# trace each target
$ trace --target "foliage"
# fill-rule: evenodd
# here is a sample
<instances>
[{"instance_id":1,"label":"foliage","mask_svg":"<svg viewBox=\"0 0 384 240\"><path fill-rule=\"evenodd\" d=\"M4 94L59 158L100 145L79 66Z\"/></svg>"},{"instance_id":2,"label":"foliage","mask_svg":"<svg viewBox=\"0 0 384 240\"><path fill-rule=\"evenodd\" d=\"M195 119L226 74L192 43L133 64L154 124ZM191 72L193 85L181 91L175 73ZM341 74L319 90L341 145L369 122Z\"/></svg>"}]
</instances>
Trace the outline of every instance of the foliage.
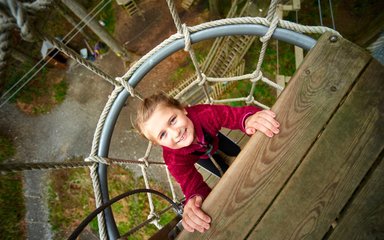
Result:
<instances>
[{"instance_id":1,"label":"foliage","mask_svg":"<svg viewBox=\"0 0 384 240\"><path fill-rule=\"evenodd\" d=\"M66 239L70 234L80 223L87 215L91 213L95 206L92 193L92 184L89 177L85 177L88 171L85 169L65 169L63 170L58 170L51 173L51 175L48 190L48 203L50 211L49 216L50 222L55 235L55 239ZM97 220L95 219L91 222L90 226L93 231L97 231Z\"/></svg>"},{"instance_id":2,"label":"foliage","mask_svg":"<svg viewBox=\"0 0 384 240\"><path fill-rule=\"evenodd\" d=\"M22 185L21 174L9 173L10 174L0 175L0 217L0 225L1 239L8 240L18 240L25 239L25 225L24 221L25 211L23 194L22 189Z\"/></svg>"},{"instance_id":3,"label":"foliage","mask_svg":"<svg viewBox=\"0 0 384 240\"><path fill-rule=\"evenodd\" d=\"M28 61L23 63L12 61L8 67L8 71L6 71L5 81L3 83L3 89L8 89L12 88L11 93L15 92L18 88L22 87L20 91L12 97L11 102L16 102L23 112L34 115L46 113L52 110L56 105L64 100L68 87L64 77L65 72L61 69L42 67L39 72L40 66L33 67L32 63Z\"/></svg>"},{"instance_id":4,"label":"foliage","mask_svg":"<svg viewBox=\"0 0 384 240\"><path fill-rule=\"evenodd\" d=\"M99 16L100 20L104 22L106 30L111 34L113 34L115 29L116 19L115 15L115 11L113 3L114 1L106 4L105 8L100 12ZM103 6L105 4L104 2Z\"/></svg>"},{"instance_id":5,"label":"foliage","mask_svg":"<svg viewBox=\"0 0 384 240\"><path fill-rule=\"evenodd\" d=\"M63 239L69 236L70 234L89 213L94 210L95 206L93 190L91 180L89 177L89 171L85 169L71 169L69 170L59 170L52 173L50 182L49 193L50 220L54 230L56 239ZM149 208L146 194L137 194L124 199L112 205L113 213L120 233L124 234L140 223L146 220L149 213ZM131 172L114 165L108 168L108 176L109 190L111 198L127 191L139 188L144 188L144 181L140 178L135 178ZM158 230L152 225L147 225L128 238L131 239L147 239ZM158 197L153 195L155 207L158 212L169 205ZM171 211L161 216L160 224L165 225L176 215ZM91 223L89 227L93 232L97 233L97 219L95 218ZM164 192L158 184L150 182L151 188ZM170 196L169 192L164 194Z\"/></svg>"},{"instance_id":6,"label":"foliage","mask_svg":"<svg viewBox=\"0 0 384 240\"><path fill-rule=\"evenodd\" d=\"M66 81L62 81L53 85L54 91L54 97L57 103L60 103L64 101L68 87L68 85Z\"/></svg>"},{"instance_id":7,"label":"foliage","mask_svg":"<svg viewBox=\"0 0 384 240\"><path fill-rule=\"evenodd\" d=\"M15 153L15 148L11 140L8 138L4 136L0 135L0 162L4 161L4 160L8 159L14 155Z\"/></svg>"},{"instance_id":8,"label":"foliage","mask_svg":"<svg viewBox=\"0 0 384 240\"><path fill-rule=\"evenodd\" d=\"M24 200L22 190L22 185L21 174L9 173L7 174L0 174L0 217L0 225L1 239L9 240L18 239L25 239L25 234L24 217L25 213ZM15 147L10 139L0 134L0 162L10 158L15 154Z\"/></svg>"}]
</instances>

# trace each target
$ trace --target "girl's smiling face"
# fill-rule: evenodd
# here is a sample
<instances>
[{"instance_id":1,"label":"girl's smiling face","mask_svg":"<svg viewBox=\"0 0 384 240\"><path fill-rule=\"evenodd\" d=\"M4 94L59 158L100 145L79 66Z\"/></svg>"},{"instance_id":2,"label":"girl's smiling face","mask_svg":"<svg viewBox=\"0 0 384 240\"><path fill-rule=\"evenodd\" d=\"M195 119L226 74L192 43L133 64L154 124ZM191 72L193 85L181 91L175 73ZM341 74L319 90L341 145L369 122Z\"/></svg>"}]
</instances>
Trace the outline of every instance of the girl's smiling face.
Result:
<instances>
[{"instance_id":1,"label":"girl's smiling face","mask_svg":"<svg viewBox=\"0 0 384 240\"><path fill-rule=\"evenodd\" d=\"M171 149L179 149L188 146L192 144L195 138L194 130L194 126L191 120L187 117L187 113L185 109L181 110L176 108L166 106L163 104L159 104L155 109L153 113L149 118L149 119L142 124L143 133L147 138L153 142L162 146L167 147Z\"/></svg>"}]
</instances>

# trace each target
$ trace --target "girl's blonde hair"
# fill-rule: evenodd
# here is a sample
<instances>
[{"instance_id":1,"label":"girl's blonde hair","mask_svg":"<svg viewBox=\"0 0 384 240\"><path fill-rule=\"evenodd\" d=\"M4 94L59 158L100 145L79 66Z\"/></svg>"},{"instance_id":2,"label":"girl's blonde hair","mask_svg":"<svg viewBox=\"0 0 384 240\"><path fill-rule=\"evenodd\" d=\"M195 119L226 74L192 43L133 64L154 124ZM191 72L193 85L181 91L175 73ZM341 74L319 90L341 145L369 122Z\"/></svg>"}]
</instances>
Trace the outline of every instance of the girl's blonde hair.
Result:
<instances>
[{"instance_id":1,"label":"girl's blonde hair","mask_svg":"<svg viewBox=\"0 0 384 240\"><path fill-rule=\"evenodd\" d=\"M151 117L157 106L162 105L166 107L175 108L180 110L184 110L184 106L177 100L171 97L170 97L163 93L158 93L144 99L138 107L137 109L136 122L136 127L139 131L140 133L144 135L142 127L145 122Z\"/></svg>"}]
</instances>

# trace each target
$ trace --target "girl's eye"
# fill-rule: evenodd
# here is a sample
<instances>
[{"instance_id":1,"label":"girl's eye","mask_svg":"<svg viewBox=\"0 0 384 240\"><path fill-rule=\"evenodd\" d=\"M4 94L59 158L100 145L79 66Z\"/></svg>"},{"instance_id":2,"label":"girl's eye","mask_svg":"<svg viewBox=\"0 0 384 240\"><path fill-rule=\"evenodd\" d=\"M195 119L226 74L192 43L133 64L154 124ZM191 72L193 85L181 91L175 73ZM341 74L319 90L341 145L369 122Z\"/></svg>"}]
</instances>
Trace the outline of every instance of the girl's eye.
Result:
<instances>
[{"instance_id":1,"label":"girl's eye","mask_svg":"<svg viewBox=\"0 0 384 240\"><path fill-rule=\"evenodd\" d=\"M172 126L176 121L176 116L175 116L171 118L170 123Z\"/></svg>"},{"instance_id":2,"label":"girl's eye","mask_svg":"<svg viewBox=\"0 0 384 240\"><path fill-rule=\"evenodd\" d=\"M161 132L160 135L160 139L163 139L165 136L165 132Z\"/></svg>"}]
</instances>

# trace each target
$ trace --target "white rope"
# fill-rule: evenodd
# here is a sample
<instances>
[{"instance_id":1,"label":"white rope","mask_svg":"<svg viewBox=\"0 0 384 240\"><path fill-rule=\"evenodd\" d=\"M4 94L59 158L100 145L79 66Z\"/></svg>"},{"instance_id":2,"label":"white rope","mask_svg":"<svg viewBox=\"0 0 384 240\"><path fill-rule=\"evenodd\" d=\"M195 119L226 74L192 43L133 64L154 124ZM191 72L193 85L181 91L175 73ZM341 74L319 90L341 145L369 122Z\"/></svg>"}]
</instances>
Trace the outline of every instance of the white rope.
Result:
<instances>
[{"instance_id":1,"label":"white rope","mask_svg":"<svg viewBox=\"0 0 384 240\"><path fill-rule=\"evenodd\" d=\"M90 168L90 174L92 181L94 191L96 208L97 208L103 204L100 188L100 184L97 171L97 164L93 164ZM105 240L107 240L107 236L105 222L104 213L102 212L97 215L99 229L99 233L100 239Z\"/></svg>"},{"instance_id":2,"label":"white rope","mask_svg":"<svg viewBox=\"0 0 384 240\"><path fill-rule=\"evenodd\" d=\"M123 87L122 86L119 86L115 87L111 94L110 94L107 102L99 118L96 128L93 138L92 146L90 156L98 156L97 152L99 148L99 142L101 134L101 132L104 126L106 118L108 115L112 106L118 95L123 89Z\"/></svg>"},{"instance_id":3,"label":"white rope","mask_svg":"<svg viewBox=\"0 0 384 240\"><path fill-rule=\"evenodd\" d=\"M269 26L269 22L266 18L254 17L243 17L239 18L223 19L201 24L200 25L188 27L189 32L192 33L204 30L210 28L220 26L229 25L244 24L248 23L253 24L260 24L265 26ZM176 40L181 39L185 36L179 33L175 33L165 40L158 45L145 55L138 61L121 77L125 80L129 79L136 70L145 62L161 49L165 47ZM306 26L299 24L290 22L283 20L278 20L278 26L286 29L301 33L311 33L309 34L317 33L321 34L326 32L330 32L336 35L342 37L337 31L327 27L310 26Z\"/></svg>"},{"instance_id":4,"label":"white rope","mask_svg":"<svg viewBox=\"0 0 384 240\"><path fill-rule=\"evenodd\" d=\"M189 31L188 27L184 24L182 26L182 32L184 36L185 42L185 46L184 50L187 51L188 51L196 72L198 81L199 81L198 85L201 87L204 92L205 95L208 102L211 102L211 98L209 95L208 86L206 83L206 77L202 72L198 63L195 52L194 51L192 47L191 49L191 43Z\"/></svg>"},{"instance_id":5,"label":"white rope","mask_svg":"<svg viewBox=\"0 0 384 240\"><path fill-rule=\"evenodd\" d=\"M175 190L173 185L173 181L171 179L170 173L167 166L165 166L165 169L169 185L170 185L171 192L173 201L176 202L178 201L177 198Z\"/></svg>"},{"instance_id":6,"label":"white rope","mask_svg":"<svg viewBox=\"0 0 384 240\"><path fill-rule=\"evenodd\" d=\"M135 97L142 101L143 101L143 98L139 95L141 94L138 94L130 84L121 77L115 77L116 81L120 83L129 93L132 97Z\"/></svg>"},{"instance_id":7,"label":"white rope","mask_svg":"<svg viewBox=\"0 0 384 240\"><path fill-rule=\"evenodd\" d=\"M151 151L152 147L152 144L149 140L146 152L144 157L139 159L141 161L145 162L145 164L140 166L142 167L141 168L145 185L146 189L150 189L149 181L148 180L147 171L146 171L149 165L147 160ZM159 216L156 214L155 209L153 202L152 194L151 193L147 193L148 203L149 201L150 212L147 219L150 219L154 217L154 218L155 219L150 222L155 225L158 229L161 229L162 226L159 223Z\"/></svg>"}]
</instances>

